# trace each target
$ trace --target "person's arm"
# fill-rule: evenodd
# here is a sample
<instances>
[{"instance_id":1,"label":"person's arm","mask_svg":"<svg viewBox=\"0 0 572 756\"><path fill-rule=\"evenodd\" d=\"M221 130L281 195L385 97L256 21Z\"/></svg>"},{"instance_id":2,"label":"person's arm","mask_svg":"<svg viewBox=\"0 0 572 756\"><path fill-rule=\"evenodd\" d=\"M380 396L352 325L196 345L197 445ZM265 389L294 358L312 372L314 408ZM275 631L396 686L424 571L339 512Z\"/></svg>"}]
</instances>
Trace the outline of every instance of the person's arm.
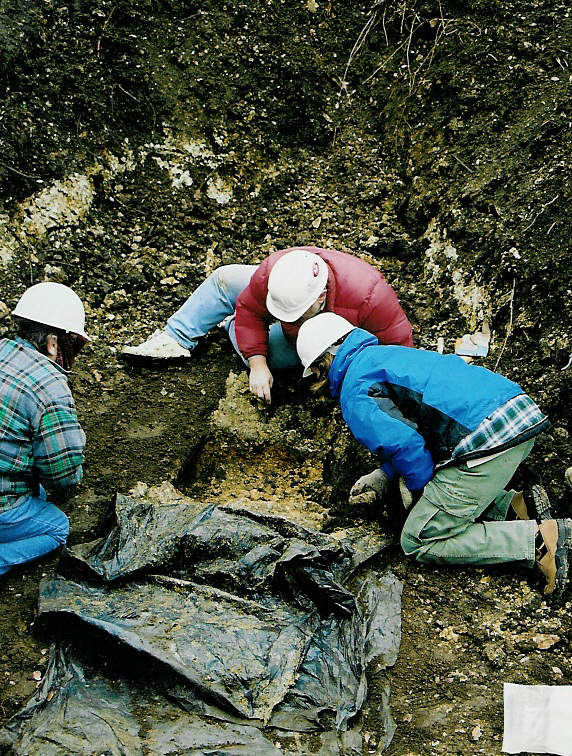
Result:
<instances>
[{"instance_id":1,"label":"person's arm","mask_svg":"<svg viewBox=\"0 0 572 756\"><path fill-rule=\"evenodd\" d=\"M268 367L265 355L254 355L248 359L249 367L250 365L249 386L251 392L258 397L269 403L271 402L271 390L273 383L273 377Z\"/></svg>"},{"instance_id":2,"label":"person's arm","mask_svg":"<svg viewBox=\"0 0 572 756\"><path fill-rule=\"evenodd\" d=\"M72 401L61 399L45 407L35 432L33 442L34 467L38 474L40 482L53 487L66 488L80 482L82 478L82 464L84 459L85 435L78 421L76 411Z\"/></svg>"},{"instance_id":3,"label":"person's arm","mask_svg":"<svg viewBox=\"0 0 572 756\"><path fill-rule=\"evenodd\" d=\"M382 461L381 469L395 473L404 479L405 484L410 491L420 491L433 476L434 466L433 459L415 425L404 417L397 406L387 397L380 404L366 394L360 394L342 403L342 414L354 436Z\"/></svg>"},{"instance_id":4,"label":"person's arm","mask_svg":"<svg viewBox=\"0 0 572 756\"><path fill-rule=\"evenodd\" d=\"M236 306L235 333L238 347L243 357L247 360L254 356L268 356L268 329L271 317L266 307L268 267L264 260L253 274L247 287L242 291L237 300Z\"/></svg>"},{"instance_id":5,"label":"person's arm","mask_svg":"<svg viewBox=\"0 0 572 756\"><path fill-rule=\"evenodd\" d=\"M250 366L249 385L251 392L268 403L271 401L271 390L273 383L273 377L267 363L268 345L268 330L270 315L266 307L268 272L267 258L257 269L254 273L249 284L238 297L236 306L235 333L239 350Z\"/></svg>"}]
</instances>

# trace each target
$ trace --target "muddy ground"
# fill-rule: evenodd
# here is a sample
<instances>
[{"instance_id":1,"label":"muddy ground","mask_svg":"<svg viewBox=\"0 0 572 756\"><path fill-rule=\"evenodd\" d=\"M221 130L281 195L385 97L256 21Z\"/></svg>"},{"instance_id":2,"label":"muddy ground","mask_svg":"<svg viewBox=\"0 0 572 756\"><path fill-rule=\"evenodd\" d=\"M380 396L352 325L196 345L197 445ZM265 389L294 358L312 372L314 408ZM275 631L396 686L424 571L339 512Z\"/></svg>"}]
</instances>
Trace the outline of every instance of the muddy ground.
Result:
<instances>
[{"instance_id":1,"label":"muddy ground","mask_svg":"<svg viewBox=\"0 0 572 756\"><path fill-rule=\"evenodd\" d=\"M397 534L398 523L344 507L352 481L376 463L349 437L332 402L313 399L296 373L278 376L271 407L250 400L241 364L221 330L208 336L188 364L150 367L122 362L120 348L148 336L218 264L258 261L274 249L306 243L355 253L380 268L397 291L413 325L417 346L435 350L440 336L448 353L459 335L491 324L491 350L481 363L518 381L551 417L553 429L539 439L515 486L528 483L539 473L558 515L572 512L572 492L564 487L563 472L571 463L571 369L563 370L572 351L569 311L572 286L570 256L570 11L567 3L531 0L469 3L390 0L373 4L283 0L209 2L108 0L16 3L0 0L0 61L3 93L0 110L0 336L11 332L10 311L27 284L47 279L71 284L85 300L92 342L82 354L70 382L88 439L84 483L60 503L71 519L71 544L95 538L108 528L114 493L144 482L169 481L208 500L237 501L305 517L324 529L360 519ZM544 601L536 573L514 567L483 569L431 569L406 560L396 545L376 566L390 566L404 582L402 649L392 673L392 708L398 728L387 754L499 754L503 729L502 682L571 684L572 593L556 606ZM11 573L0 585L0 726L35 689L50 638L34 624L38 580L56 564L56 557ZM364 753L376 753L381 732L373 677L364 716Z\"/></svg>"}]
</instances>

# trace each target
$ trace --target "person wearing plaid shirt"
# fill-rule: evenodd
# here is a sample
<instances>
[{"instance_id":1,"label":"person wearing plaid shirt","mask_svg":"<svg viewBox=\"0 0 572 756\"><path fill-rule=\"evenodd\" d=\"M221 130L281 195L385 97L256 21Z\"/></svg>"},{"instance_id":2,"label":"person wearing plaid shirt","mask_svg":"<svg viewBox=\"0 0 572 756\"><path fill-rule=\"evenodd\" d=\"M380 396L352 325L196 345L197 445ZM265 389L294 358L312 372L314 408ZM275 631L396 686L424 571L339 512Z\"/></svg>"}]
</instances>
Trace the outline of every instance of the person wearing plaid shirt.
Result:
<instances>
[{"instance_id":1,"label":"person wearing plaid shirt","mask_svg":"<svg viewBox=\"0 0 572 756\"><path fill-rule=\"evenodd\" d=\"M83 305L72 290L60 284L48 282L30 288L24 293L14 312L17 317L18 336L0 339L0 575L8 572L13 566L31 561L65 544L69 531L69 523L65 514L49 501L44 487L65 489L81 481L85 435L79 423L66 375L77 353L85 341Z\"/></svg>"},{"instance_id":2,"label":"person wearing plaid shirt","mask_svg":"<svg viewBox=\"0 0 572 756\"><path fill-rule=\"evenodd\" d=\"M569 554L572 549L572 518L562 518L530 519L524 495L507 487L516 470L530 452L537 435L550 427L549 420L518 384L490 370L464 362L459 356L412 348L379 345L370 334L333 313L321 313L301 325L296 347L306 376L314 375L317 387L327 386L332 396L339 399L342 414L354 436L380 459L380 468L361 477L350 490L350 503L359 501L362 494L371 490L382 503L391 479L399 479L401 494L411 509L401 531L401 545L405 553L424 563L485 565L512 561L539 567L546 580L544 594L562 594L567 579Z\"/></svg>"}]
</instances>

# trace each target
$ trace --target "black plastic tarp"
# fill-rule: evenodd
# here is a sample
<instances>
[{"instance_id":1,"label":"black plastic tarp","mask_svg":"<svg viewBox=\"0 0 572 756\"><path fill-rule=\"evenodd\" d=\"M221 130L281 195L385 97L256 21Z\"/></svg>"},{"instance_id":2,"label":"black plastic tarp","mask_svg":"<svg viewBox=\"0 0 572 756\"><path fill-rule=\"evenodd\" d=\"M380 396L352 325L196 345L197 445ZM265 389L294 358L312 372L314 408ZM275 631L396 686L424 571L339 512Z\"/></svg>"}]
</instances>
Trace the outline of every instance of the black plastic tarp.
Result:
<instances>
[{"instance_id":1,"label":"black plastic tarp","mask_svg":"<svg viewBox=\"0 0 572 756\"><path fill-rule=\"evenodd\" d=\"M107 678L105 657L93 655L87 661L73 643L56 645L42 686L27 708L12 719L1 736L14 754L42 754L287 753L359 753L360 729L351 729L367 695L366 667L375 658L377 673L394 663L399 649L401 583L390 573L380 577L363 568L355 575L360 564L385 548L389 541L362 528L326 535L285 520L231 507L203 507L172 489L163 489L162 496L117 496L117 525L104 540L74 548L62 574L44 579L40 587L39 614L56 634L74 627L83 648L91 632L97 649L101 637L113 644L114 678ZM380 713L388 741L393 731L388 706ZM121 669L121 652L141 661ZM388 698L387 682L380 680L386 702ZM146 678L151 665L154 670L152 681Z\"/></svg>"},{"instance_id":2,"label":"black plastic tarp","mask_svg":"<svg viewBox=\"0 0 572 756\"><path fill-rule=\"evenodd\" d=\"M171 701L162 689L144 676L144 683L132 678L110 679L106 673L66 646L52 649L50 661L42 686L34 697L0 735L0 750L25 756L59 756L78 755L133 756L141 754L231 754L273 756L282 753L257 727L214 720L187 711Z\"/></svg>"}]
</instances>

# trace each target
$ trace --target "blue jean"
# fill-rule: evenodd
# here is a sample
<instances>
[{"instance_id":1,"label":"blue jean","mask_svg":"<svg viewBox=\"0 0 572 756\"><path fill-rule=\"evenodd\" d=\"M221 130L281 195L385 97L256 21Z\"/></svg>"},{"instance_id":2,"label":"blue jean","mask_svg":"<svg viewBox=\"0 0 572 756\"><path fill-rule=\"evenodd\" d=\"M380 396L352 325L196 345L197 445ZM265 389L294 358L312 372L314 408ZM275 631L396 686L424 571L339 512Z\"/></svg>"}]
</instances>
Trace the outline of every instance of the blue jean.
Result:
<instances>
[{"instance_id":1,"label":"blue jean","mask_svg":"<svg viewBox=\"0 0 572 756\"><path fill-rule=\"evenodd\" d=\"M469 564L482 565L520 560L530 566L534 563L536 522L532 520L524 521L504 521L515 490L504 490L520 463L527 457L534 443L533 439L511 448L501 455L472 468L464 464L440 469L425 487L423 494L408 516L401 535L401 545L406 555L413 555L419 562L445 564Z\"/></svg>"},{"instance_id":2,"label":"blue jean","mask_svg":"<svg viewBox=\"0 0 572 756\"><path fill-rule=\"evenodd\" d=\"M248 284L257 266L250 265L233 264L219 267L207 277L179 309L167 321L166 330L182 347L192 350L196 347L197 339L204 335L228 316L233 315L238 297ZM281 369L299 366L300 362L295 347L287 340L279 323L273 323L269 330L269 342L268 363L271 369ZM237 346L233 317L226 326L229 337L236 351L245 363L248 364Z\"/></svg>"},{"instance_id":3,"label":"blue jean","mask_svg":"<svg viewBox=\"0 0 572 756\"><path fill-rule=\"evenodd\" d=\"M69 533L69 522L67 516L53 504L47 501L46 493L42 487L38 497L29 496L23 498L17 506L0 513L0 575L8 572L13 566L34 560L52 551L65 543Z\"/></svg>"}]
</instances>

